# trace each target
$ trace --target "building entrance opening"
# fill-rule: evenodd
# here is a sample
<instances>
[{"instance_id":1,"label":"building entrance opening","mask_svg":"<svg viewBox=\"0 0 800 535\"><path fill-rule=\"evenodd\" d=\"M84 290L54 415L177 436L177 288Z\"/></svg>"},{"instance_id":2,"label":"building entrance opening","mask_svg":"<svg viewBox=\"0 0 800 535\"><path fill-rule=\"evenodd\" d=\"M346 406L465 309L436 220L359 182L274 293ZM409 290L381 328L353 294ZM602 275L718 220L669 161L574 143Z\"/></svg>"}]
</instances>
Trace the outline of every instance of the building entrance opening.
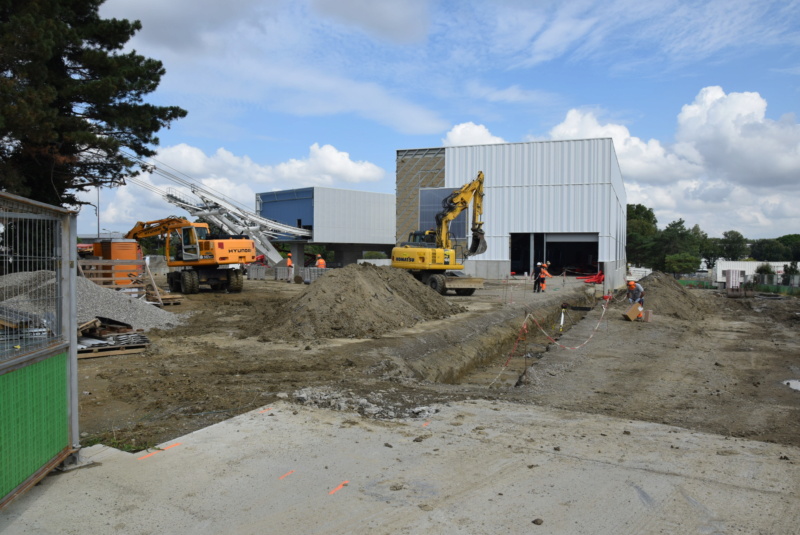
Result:
<instances>
[{"instance_id":1,"label":"building entrance opening","mask_svg":"<svg viewBox=\"0 0 800 535\"><path fill-rule=\"evenodd\" d=\"M510 233L510 271L518 275L526 273L530 274L531 268L531 235L527 233Z\"/></svg>"},{"instance_id":2,"label":"building entrance opening","mask_svg":"<svg viewBox=\"0 0 800 535\"><path fill-rule=\"evenodd\" d=\"M599 267L597 262L598 256L598 242L548 242L546 245L546 260L551 262L550 271L551 274L562 274L565 269L568 275L591 274L597 273Z\"/></svg>"}]
</instances>

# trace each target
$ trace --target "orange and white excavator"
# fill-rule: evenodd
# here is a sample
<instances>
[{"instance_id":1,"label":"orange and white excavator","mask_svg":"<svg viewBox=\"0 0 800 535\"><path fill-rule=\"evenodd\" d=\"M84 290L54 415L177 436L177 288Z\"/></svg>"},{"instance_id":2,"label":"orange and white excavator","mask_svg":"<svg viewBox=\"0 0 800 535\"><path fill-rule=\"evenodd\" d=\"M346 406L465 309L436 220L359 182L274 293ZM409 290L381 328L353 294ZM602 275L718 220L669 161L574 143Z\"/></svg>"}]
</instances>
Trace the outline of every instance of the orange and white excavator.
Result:
<instances>
[{"instance_id":1,"label":"orange and white excavator","mask_svg":"<svg viewBox=\"0 0 800 535\"><path fill-rule=\"evenodd\" d=\"M198 293L201 284L208 285L212 290L226 289L231 292L241 292L244 284L244 266L254 261L256 257L255 243L248 236L240 235L229 235L217 236L209 234L209 226L205 223L192 222L182 218L172 216L155 221L139 222L124 236L128 239L139 239L156 236L164 236L166 240L167 265L171 268L178 268L169 272L167 276L170 291L188 294Z\"/></svg>"}]
</instances>

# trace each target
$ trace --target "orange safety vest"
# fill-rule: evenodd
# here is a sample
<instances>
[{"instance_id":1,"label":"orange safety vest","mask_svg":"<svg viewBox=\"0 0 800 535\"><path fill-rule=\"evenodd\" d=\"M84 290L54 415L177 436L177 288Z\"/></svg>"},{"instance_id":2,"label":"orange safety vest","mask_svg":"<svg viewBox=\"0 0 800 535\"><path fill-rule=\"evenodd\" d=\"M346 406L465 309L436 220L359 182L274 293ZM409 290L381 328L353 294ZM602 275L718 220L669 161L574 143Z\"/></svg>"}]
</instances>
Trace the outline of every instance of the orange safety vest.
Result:
<instances>
[{"instance_id":1,"label":"orange safety vest","mask_svg":"<svg viewBox=\"0 0 800 535\"><path fill-rule=\"evenodd\" d=\"M316 267L319 268L326 268L326 262L324 258L318 258L316 262Z\"/></svg>"},{"instance_id":2,"label":"orange safety vest","mask_svg":"<svg viewBox=\"0 0 800 535\"><path fill-rule=\"evenodd\" d=\"M291 267L293 266L292 259L290 257L286 259L288 260L287 261L286 265L287 267Z\"/></svg>"}]
</instances>

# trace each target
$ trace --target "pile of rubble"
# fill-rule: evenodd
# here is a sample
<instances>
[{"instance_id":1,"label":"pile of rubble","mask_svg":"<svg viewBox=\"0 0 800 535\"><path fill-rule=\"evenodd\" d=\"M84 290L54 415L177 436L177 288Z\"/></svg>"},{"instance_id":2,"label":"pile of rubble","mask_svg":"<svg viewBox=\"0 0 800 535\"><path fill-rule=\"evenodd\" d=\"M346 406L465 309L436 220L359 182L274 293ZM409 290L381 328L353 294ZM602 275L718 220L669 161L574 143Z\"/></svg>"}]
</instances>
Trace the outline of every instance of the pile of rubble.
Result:
<instances>
[{"instance_id":1,"label":"pile of rubble","mask_svg":"<svg viewBox=\"0 0 800 535\"><path fill-rule=\"evenodd\" d=\"M77 315L75 322L76 327L98 317L106 318L129 325L135 330L148 330L154 328L169 328L180 324L184 320L181 316L162 310L143 300L130 297L123 292L102 287L79 276L76 281ZM44 316L55 313L57 283L53 271L35 271L8 274L0 277L0 304L4 309L32 315Z\"/></svg>"}]
</instances>

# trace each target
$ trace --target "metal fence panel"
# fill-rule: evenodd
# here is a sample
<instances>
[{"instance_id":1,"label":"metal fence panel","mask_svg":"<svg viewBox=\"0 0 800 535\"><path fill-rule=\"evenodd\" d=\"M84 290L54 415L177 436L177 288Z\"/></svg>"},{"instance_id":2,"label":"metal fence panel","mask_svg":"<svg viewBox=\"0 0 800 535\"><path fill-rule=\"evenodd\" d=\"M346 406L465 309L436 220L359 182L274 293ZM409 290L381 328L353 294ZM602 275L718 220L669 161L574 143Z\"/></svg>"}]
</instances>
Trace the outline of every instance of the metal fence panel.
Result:
<instances>
[{"instance_id":1,"label":"metal fence panel","mask_svg":"<svg viewBox=\"0 0 800 535\"><path fill-rule=\"evenodd\" d=\"M0 192L0 508L9 502L44 476L78 447L75 267L76 263L76 220L73 212Z\"/></svg>"}]
</instances>

